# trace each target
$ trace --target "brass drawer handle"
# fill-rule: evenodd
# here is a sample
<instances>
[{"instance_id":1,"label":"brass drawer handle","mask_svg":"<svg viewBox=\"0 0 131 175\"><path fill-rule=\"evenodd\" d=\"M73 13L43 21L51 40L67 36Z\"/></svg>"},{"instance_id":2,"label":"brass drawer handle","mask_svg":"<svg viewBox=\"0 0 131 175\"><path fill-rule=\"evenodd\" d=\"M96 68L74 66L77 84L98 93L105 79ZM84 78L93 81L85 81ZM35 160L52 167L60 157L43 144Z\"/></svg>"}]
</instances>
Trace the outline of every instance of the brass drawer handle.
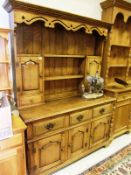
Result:
<instances>
[{"instance_id":1,"label":"brass drawer handle","mask_svg":"<svg viewBox=\"0 0 131 175\"><path fill-rule=\"evenodd\" d=\"M44 127L48 130L50 130L54 128L55 124L51 123L49 123Z\"/></svg>"},{"instance_id":2,"label":"brass drawer handle","mask_svg":"<svg viewBox=\"0 0 131 175\"><path fill-rule=\"evenodd\" d=\"M100 112L102 115L105 111L105 109L103 107L101 110L100 108Z\"/></svg>"},{"instance_id":3,"label":"brass drawer handle","mask_svg":"<svg viewBox=\"0 0 131 175\"><path fill-rule=\"evenodd\" d=\"M88 134L89 129L87 127L86 131Z\"/></svg>"},{"instance_id":4,"label":"brass drawer handle","mask_svg":"<svg viewBox=\"0 0 131 175\"><path fill-rule=\"evenodd\" d=\"M82 121L84 116L83 115L79 115L77 118L77 119L79 122Z\"/></svg>"}]
</instances>

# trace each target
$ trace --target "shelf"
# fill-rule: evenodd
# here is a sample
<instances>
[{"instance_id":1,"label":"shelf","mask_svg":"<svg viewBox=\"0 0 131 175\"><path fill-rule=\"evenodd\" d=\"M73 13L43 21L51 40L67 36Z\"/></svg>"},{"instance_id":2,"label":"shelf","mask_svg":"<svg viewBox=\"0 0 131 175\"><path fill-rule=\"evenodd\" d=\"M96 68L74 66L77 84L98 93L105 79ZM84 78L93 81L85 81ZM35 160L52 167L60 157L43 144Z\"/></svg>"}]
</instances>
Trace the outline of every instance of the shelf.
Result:
<instances>
[{"instance_id":1,"label":"shelf","mask_svg":"<svg viewBox=\"0 0 131 175\"><path fill-rule=\"evenodd\" d=\"M0 64L9 64L11 62L7 61L0 61Z\"/></svg>"},{"instance_id":2,"label":"shelf","mask_svg":"<svg viewBox=\"0 0 131 175\"><path fill-rule=\"evenodd\" d=\"M85 58L85 55L64 55L50 54L45 54L44 57L55 58L53 57L62 58Z\"/></svg>"},{"instance_id":3,"label":"shelf","mask_svg":"<svg viewBox=\"0 0 131 175\"><path fill-rule=\"evenodd\" d=\"M126 82L130 85L125 86L117 83L115 82L107 84L105 88L104 89L108 91L120 93L121 92L125 92L129 90L131 90L131 81L126 80L128 81Z\"/></svg>"},{"instance_id":4,"label":"shelf","mask_svg":"<svg viewBox=\"0 0 131 175\"><path fill-rule=\"evenodd\" d=\"M1 91L11 90L11 87L7 87L3 88L0 88L0 92Z\"/></svg>"},{"instance_id":5,"label":"shelf","mask_svg":"<svg viewBox=\"0 0 131 175\"><path fill-rule=\"evenodd\" d=\"M100 55L87 55L87 57L92 58L103 57Z\"/></svg>"},{"instance_id":6,"label":"shelf","mask_svg":"<svg viewBox=\"0 0 131 175\"><path fill-rule=\"evenodd\" d=\"M44 80L47 81L58 80L71 79L83 78L85 76L81 75L68 75L64 76L59 76L45 77Z\"/></svg>"},{"instance_id":7,"label":"shelf","mask_svg":"<svg viewBox=\"0 0 131 175\"><path fill-rule=\"evenodd\" d=\"M111 44L111 48L112 46L119 47L123 47L130 48L131 46L129 45L125 45L118 43L120 44Z\"/></svg>"},{"instance_id":8,"label":"shelf","mask_svg":"<svg viewBox=\"0 0 131 175\"><path fill-rule=\"evenodd\" d=\"M112 64L111 66L111 63L108 67L110 68L113 67L117 68L118 66L118 68L122 67L125 68L129 66L122 64Z\"/></svg>"}]
</instances>

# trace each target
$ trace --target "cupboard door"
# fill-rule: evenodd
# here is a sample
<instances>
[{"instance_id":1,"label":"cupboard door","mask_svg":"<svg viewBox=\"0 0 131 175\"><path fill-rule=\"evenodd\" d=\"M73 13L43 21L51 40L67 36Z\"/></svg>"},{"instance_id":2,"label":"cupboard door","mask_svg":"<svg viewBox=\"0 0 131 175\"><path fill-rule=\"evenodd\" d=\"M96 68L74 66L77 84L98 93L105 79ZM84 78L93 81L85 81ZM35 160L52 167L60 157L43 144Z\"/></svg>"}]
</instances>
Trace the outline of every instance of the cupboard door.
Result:
<instances>
[{"instance_id":1,"label":"cupboard door","mask_svg":"<svg viewBox=\"0 0 131 175\"><path fill-rule=\"evenodd\" d=\"M127 127L129 123L129 119L130 111L129 112L130 108L130 104L125 104L118 106L116 109L115 122L114 127L114 131L115 133L120 132L123 130L127 129Z\"/></svg>"},{"instance_id":2,"label":"cupboard door","mask_svg":"<svg viewBox=\"0 0 131 175\"><path fill-rule=\"evenodd\" d=\"M68 157L71 158L75 156L77 156L88 149L89 145L89 141L90 129L90 125L86 125L88 124L84 125L83 125L79 127L72 129L69 131L69 141L68 148L69 146L68 151Z\"/></svg>"},{"instance_id":3,"label":"cupboard door","mask_svg":"<svg viewBox=\"0 0 131 175\"><path fill-rule=\"evenodd\" d=\"M20 100L19 99L19 104L20 106L31 105L42 102L43 83L43 64L42 57L38 56L30 55L19 55L18 58L19 62L17 68L17 90L18 94L17 94Z\"/></svg>"},{"instance_id":4,"label":"cupboard door","mask_svg":"<svg viewBox=\"0 0 131 175\"><path fill-rule=\"evenodd\" d=\"M87 56L87 65L86 74L88 74L92 76L96 76L96 72L100 77L101 73L101 65L102 57L100 56Z\"/></svg>"},{"instance_id":5,"label":"cupboard door","mask_svg":"<svg viewBox=\"0 0 131 175\"><path fill-rule=\"evenodd\" d=\"M33 143L33 146L28 145L28 146L30 153L30 165L29 165L32 172L35 173L41 172L47 170L60 164L65 161L67 156L66 157L67 148L66 144L67 138L67 134L66 132L64 133L55 135L48 138L42 139Z\"/></svg>"},{"instance_id":6,"label":"cupboard door","mask_svg":"<svg viewBox=\"0 0 131 175\"><path fill-rule=\"evenodd\" d=\"M109 136L110 122L110 116L106 117L104 117L104 118L97 120L93 122L92 121L91 134L91 138L90 145L91 147L96 145L97 144L101 143L107 140Z\"/></svg>"},{"instance_id":7,"label":"cupboard door","mask_svg":"<svg viewBox=\"0 0 131 175\"><path fill-rule=\"evenodd\" d=\"M0 175L26 175L25 168L24 152L22 147L18 147L18 148L11 149L4 151L0 153Z\"/></svg>"}]
</instances>

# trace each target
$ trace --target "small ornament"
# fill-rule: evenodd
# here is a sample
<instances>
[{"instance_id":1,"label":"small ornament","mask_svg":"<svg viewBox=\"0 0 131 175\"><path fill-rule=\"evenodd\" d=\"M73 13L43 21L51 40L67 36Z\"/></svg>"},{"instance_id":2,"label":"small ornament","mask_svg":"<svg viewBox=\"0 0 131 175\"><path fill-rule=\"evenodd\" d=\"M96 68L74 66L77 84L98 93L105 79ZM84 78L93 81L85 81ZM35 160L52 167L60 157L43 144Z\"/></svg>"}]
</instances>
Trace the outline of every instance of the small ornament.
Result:
<instances>
[{"instance_id":1,"label":"small ornament","mask_svg":"<svg viewBox=\"0 0 131 175\"><path fill-rule=\"evenodd\" d=\"M104 79L96 74L96 76L92 76L88 75L85 77L84 84L85 91L83 93L83 97L87 99L96 98L103 96L103 95Z\"/></svg>"}]
</instances>

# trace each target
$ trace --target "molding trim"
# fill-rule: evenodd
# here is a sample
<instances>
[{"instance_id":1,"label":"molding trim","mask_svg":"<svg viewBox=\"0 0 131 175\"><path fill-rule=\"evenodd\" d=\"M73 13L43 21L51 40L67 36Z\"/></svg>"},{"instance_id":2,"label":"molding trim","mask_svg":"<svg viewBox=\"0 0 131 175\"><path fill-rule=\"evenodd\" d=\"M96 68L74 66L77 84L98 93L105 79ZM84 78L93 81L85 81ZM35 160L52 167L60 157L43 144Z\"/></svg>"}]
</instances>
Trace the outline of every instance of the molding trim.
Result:
<instances>
[{"instance_id":1,"label":"molding trim","mask_svg":"<svg viewBox=\"0 0 131 175\"><path fill-rule=\"evenodd\" d=\"M101 3L100 4L102 8L102 9L106 9L107 8L116 6L117 7L123 8L129 10L131 10L131 3L128 2L124 0L107 0Z\"/></svg>"},{"instance_id":2,"label":"molding trim","mask_svg":"<svg viewBox=\"0 0 131 175\"><path fill-rule=\"evenodd\" d=\"M81 16L65 12L48 8L36 5L15 0L6 0L3 6L6 10L9 13L13 11L15 18L14 22L17 24L24 23L28 25L30 25L34 22L39 21L43 21L46 28L47 27L54 28L56 24L60 24L61 25L67 30L77 31L78 30L82 28L86 29L85 30L85 33L92 33L95 29L100 35L107 36L108 31L111 27L111 24L98 20Z\"/></svg>"},{"instance_id":3,"label":"molding trim","mask_svg":"<svg viewBox=\"0 0 131 175\"><path fill-rule=\"evenodd\" d=\"M83 23L76 21L69 20L65 19L52 17L53 16L42 15L34 13L27 12L19 10L15 10L14 16L16 25L17 24L21 24L24 23L28 25L30 25L37 21L41 21L45 22L43 23L45 27L54 28L55 28L56 24L60 24L62 26L68 31L76 31L82 28L86 29L85 30L85 33L92 34L93 31L97 31L99 35L103 36L107 36L108 32L108 29L103 27L95 26L93 26L89 24Z\"/></svg>"}]
</instances>

